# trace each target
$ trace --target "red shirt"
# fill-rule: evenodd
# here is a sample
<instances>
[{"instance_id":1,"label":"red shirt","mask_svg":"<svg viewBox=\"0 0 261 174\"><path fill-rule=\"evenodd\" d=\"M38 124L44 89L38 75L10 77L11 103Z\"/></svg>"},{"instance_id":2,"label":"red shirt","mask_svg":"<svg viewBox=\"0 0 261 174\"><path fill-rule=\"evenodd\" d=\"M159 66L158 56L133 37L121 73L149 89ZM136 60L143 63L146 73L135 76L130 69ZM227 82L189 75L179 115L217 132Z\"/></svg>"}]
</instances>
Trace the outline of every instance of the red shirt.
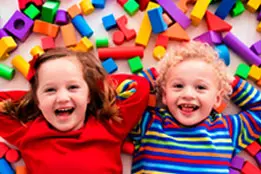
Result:
<instances>
[{"instance_id":1,"label":"red shirt","mask_svg":"<svg viewBox=\"0 0 261 174\"><path fill-rule=\"evenodd\" d=\"M132 96L125 100L116 102L120 108L120 112L123 119L122 123L111 122L103 123L90 116L84 126L78 130L67 132L61 132L51 128L46 120L41 116L23 126L16 120L4 115L0 115L0 134L5 140L19 148L23 159L26 165L29 174L55 174L59 173L64 174L105 174L114 173L112 174L122 173L121 152L121 147L125 138L129 132L139 120L148 103L148 98L149 84L146 79L138 76L128 75L115 75L111 78L115 78L119 83L126 79L134 79L137 83L136 91ZM8 98L16 99L25 93L23 92L14 91L12 92L0 92L0 100Z\"/></svg>"}]
</instances>

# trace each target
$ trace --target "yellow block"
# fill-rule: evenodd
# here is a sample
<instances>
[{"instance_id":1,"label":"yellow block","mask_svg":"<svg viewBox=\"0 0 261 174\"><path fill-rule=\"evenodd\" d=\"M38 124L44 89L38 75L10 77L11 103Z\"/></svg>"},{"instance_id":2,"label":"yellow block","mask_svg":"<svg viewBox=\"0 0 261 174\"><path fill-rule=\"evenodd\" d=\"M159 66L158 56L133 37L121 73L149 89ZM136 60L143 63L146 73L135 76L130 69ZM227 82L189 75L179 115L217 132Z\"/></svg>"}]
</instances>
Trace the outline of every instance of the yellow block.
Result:
<instances>
[{"instance_id":1,"label":"yellow block","mask_svg":"<svg viewBox=\"0 0 261 174\"><path fill-rule=\"evenodd\" d=\"M192 24L196 26L199 25L206 12L207 9L211 1L212 0L197 0L195 5L190 15L191 21L192 19Z\"/></svg>"},{"instance_id":2,"label":"yellow block","mask_svg":"<svg viewBox=\"0 0 261 174\"><path fill-rule=\"evenodd\" d=\"M156 46L153 50L153 57L157 60L161 60L164 56L166 52L166 49L162 46L158 45L160 46Z\"/></svg>"},{"instance_id":3,"label":"yellow block","mask_svg":"<svg viewBox=\"0 0 261 174\"><path fill-rule=\"evenodd\" d=\"M256 30L256 31L261 32L261 22L260 22L257 27Z\"/></svg>"},{"instance_id":4,"label":"yellow block","mask_svg":"<svg viewBox=\"0 0 261 174\"><path fill-rule=\"evenodd\" d=\"M135 42L138 45L142 45L146 47L148 43L152 30L152 29L149 18L147 12L149 10L159 7L159 4L153 2L149 2L145 12L144 15L143 19L141 23L140 28L138 32L136 37Z\"/></svg>"},{"instance_id":5,"label":"yellow block","mask_svg":"<svg viewBox=\"0 0 261 174\"><path fill-rule=\"evenodd\" d=\"M261 0L249 0L247 3L247 9L251 12L253 13L257 11L257 10L261 4Z\"/></svg>"},{"instance_id":6,"label":"yellow block","mask_svg":"<svg viewBox=\"0 0 261 174\"><path fill-rule=\"evenodd\" d=\"M30 53L33 57L37 55L40 56L45 53L43 52L45 51L41 48L42 47L38 45L34 47L33 47L30 52Z\"/></svg>"},{"instance_id":7,"label":"yellow block","mask_svg":"<svg viewBox=\"0 0 261 174\"><path fill-rule=\"evenodd\" d=\"M79 4L81 9L83 13L83 14L87 15L92 13L95 9L90 0L82 0Z\"/></svg>"},{"instance_id":8,"label":"yellow block","mask_svg":"<svg viewBox=\"0 0 261 174\"><path fill-rule=\"evenodd\" d=\"M253 80L256 81L260 79L261 77L261 69L255 65L252 65L250 69L248 77Z\"/></svg>"},{"instance_id":9,"label":"yellow block","mask_svg":"<svg viewBox=\"0 0 261 174\"><path fill-rule=\"evenodd\" d=\"M9 52L13 50L17 47L17 45L13 38L10 36L5 37L1 38L0 43L0 60L7 59L5 58L9 57L8 51Z\"/></svg>"},{"instance_id":10,"label":"yellow block","mask_svg":"<svg viewBox=\"0 0 261 174\"><path fill-rule=\"evenodd\" d=\"M80 41L75 47L71 47L71 50L76 51L83 52L87 52L93 48L93 44L92 43L87 37L83 37Z\"/></svg>"},{"instance_id":11,"label":"yellow block","mask_svg":"<svg viewBox=\"0 0 261 174\"><path fill-rule=\"evenodd\" d=\"M22 56L18 55L16 56L12 59L11 64L25 77L27 77L29 71L30 65Z\"/></svg>"}]
</instances>

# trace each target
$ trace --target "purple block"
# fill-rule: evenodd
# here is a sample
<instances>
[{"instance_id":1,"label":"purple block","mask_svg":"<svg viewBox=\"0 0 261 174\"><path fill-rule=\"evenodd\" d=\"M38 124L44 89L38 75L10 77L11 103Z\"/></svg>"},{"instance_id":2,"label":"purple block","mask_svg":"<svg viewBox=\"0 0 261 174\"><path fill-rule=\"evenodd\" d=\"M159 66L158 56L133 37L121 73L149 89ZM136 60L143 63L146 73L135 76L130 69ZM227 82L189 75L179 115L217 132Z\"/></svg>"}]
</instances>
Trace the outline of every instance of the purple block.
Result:
<instances>
[{"instance_id":1,"label":"purple block","mask_svg":"<svg viewBox=\"0 0 261 174\"><path fill-rule=\"evenodd\" d=\"M185 29L191 24L191 20L178 8L172 0L156 0L161 6L171 17L172 18L178 23Z\"/></svg>"},{"instance_id":2,"label":"purple block","mask_svg":"<svg viewBox=\"0 0 261 174\"><path fill-rule=\"evenodd\" d=\"M2 37L9 36L4 29L0 29L0 40Z\"/></svg>"},{"instance_id":3,"label":"purple block","mask_svg":"<svg viewBox=\"0 0 261 174\"><path fill-rule=\"evenodd\" d=\"M21 12L17 10L12 16L9 20L4 27L4 29L19 40L23 42L26 40L30 33L33 26L33 20L32 20Z\"/></svg>"},{"instance_id":4,"label":"purple block","mask_svg":"<svg viewBox=\"0 0 261 174\"><path fill-rule=\"evenodd\" d=\"M222 42L222 37L221 33L213 31L210 31L206 32L200 35L193 39L197 41L206 42L211 45L221 44Z\"/></svg>"},{"instance_id":5,"label":"purple block","mask_svg":"<svg viewBox=\"0 0 261 174\"><path fill-rule=\"evenodd\" d=\"M261 53L261 40L253 44L250 48L256 55L260 55Z\"/></svg>"},{"instance_id":6,"label":"purple block","mask_svg":"<svg viewBox=\"0 0 261 174\"><path fill-rule=\"evenodd\" d=\"M257 17L257 20L261 21L261 9Z\"/></svg>"},{"instance_id":7,"label":"purple block","mask_svg":"<svg viewBox=\"0 0 261 174\"><path fill-rule=\"evenodd\" d=\"M56 14L55 21L55 23L59 25L63 25L68 24L69 20L67 16L67 11L63 10L58 10Z\"/></svg>"},{"instance_id":8,"label":"purple block","mask_svg":"<svg viewBox=\"0 0 261 174\"><path fill-rule=\"evenodd\" d=\"M252 51L242 42L234 35L230 32L228 32L226 36L223 38L223 42L229 47L237 54L243 58L246 62L250 64L254 64L258 66L261 65L261 60L259 56L258 56Z\"/></svg>"},{"instance_id":9,"label":"purple block","mask_svg":"<svg viewBox=\"0 0 261 174\"><path fill-rule=\"evenodd\" d=\"M229 168L231 169L229 169L229 174L240 174L241 172L234 169Z\"/></svg>"},{"instance_id":10,"label":"purple block","mask_svg":"<svg viewBox=\"0 0 261 174\"><path fill-rule=\"evenodd\" d=\"M244 159L238 156L237 156L233 157L233 158L230 164L231 167L237 169L241 170L244 164Z\"/></svg>"},{"instance_id":11,"label":"purple block","mask_svg":"<svg viewBox=\"0 0 261 174\"><path fill-rule=\"evenodd\" d=\"M255 157L259 165L261 165L261 152L258 152Z\"/></svg>"}]
</instances>

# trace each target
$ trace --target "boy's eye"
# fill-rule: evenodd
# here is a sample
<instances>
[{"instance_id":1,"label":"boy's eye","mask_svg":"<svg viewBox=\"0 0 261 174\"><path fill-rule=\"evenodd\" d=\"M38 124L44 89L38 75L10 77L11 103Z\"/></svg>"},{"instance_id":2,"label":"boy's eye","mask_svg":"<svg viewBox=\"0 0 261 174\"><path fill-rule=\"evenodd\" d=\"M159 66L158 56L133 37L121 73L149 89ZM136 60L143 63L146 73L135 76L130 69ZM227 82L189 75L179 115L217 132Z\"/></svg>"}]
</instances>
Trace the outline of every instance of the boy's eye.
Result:
<instances>
[{"instance_id":1,"label":"boy's eye","mask_svg":"<svg viewBox=\"0 0 261 174\"><path fill-rule=\"evenodd\" d=\"M183 85L181 84L174 84L173 87L176 88L183 88Z\"/></svg>"},{"instance_id":2,"label":"boy's eye","mask_svg":"<svg viewBox=\"0 0 261 174\"><path fill-rule=\"evenodd\" d=\"M200 90L205 90L206 88L206 87L202 85L198 85L196 88Z\"/></svg>"},{"instance_id":3,"label":"boy's eye","mask_svg":"<svg viewBox=\"0 0 261 174\"><path fill-rule=\"evenodd\" d=\"M54 92L56 90L53 88L49 88L45 89L45 92Z\"/></svg>"}]
</instances>

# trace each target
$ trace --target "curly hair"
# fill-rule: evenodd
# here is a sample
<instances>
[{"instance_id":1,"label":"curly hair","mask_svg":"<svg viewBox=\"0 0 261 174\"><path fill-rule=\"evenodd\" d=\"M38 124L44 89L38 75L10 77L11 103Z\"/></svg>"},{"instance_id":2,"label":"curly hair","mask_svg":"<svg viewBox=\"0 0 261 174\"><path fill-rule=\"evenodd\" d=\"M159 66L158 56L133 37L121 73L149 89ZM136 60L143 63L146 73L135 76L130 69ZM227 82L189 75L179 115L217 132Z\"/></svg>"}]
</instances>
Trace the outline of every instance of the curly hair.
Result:
<instances>
[{"instance_id":1,"label":"curly hair","mask_svg":"<svg viewBox=\"0 0 261 174\"><path fill-rule=\"evenodd\" d=\"M159 74L159 75L156 81L156 85L157 91L160 98L162 95L163 90L162 86L166 85L166 75L169 69L170 69L176 66L176 65L184 60L189 59L199 59L206 62L213 67L216 73L219 80L219 89L223 91L223 97L226 98L232 93L232 89L231 84L234 78L233 75L228 72L228 69L223 61L219 58L218 54L209 44L196 41L191 41L189 42L182 42L179 44L174 45L170 45L166 54L162 60L159 63L157 67Z\"/></svg>"},{"instance_id":2,"label":"curly hair","mask_svg":"<svg viewBox=\"0 0 261 174\"><path fill-rule=\"evenodd\" d=\"M89 87L90 91L90 102L88 105L86 113L86 120L89 115L92 115L98 119L103 121L111 119L118 121L120 120L118 110L116 103L116 98L115 83L108 77L106 72L99 61L92 52L78 52L72 51L66 48L56 48L48 50L42 55L38 57L36 61L34 66L35 70L35 74L30 81L30 90L26 95L16 102L13 102L9 100L6 101L4 107L4 113L8 115L16 118L25 123L31 120L33 120L41 115L41 112L38 107L38 102L36 93L39 83L38 74L38 70L42 64L48 61L55 59L63 58L68 56L77 58L81 64L83 73L84 79Z\"/></svg>"}]
</instances>

